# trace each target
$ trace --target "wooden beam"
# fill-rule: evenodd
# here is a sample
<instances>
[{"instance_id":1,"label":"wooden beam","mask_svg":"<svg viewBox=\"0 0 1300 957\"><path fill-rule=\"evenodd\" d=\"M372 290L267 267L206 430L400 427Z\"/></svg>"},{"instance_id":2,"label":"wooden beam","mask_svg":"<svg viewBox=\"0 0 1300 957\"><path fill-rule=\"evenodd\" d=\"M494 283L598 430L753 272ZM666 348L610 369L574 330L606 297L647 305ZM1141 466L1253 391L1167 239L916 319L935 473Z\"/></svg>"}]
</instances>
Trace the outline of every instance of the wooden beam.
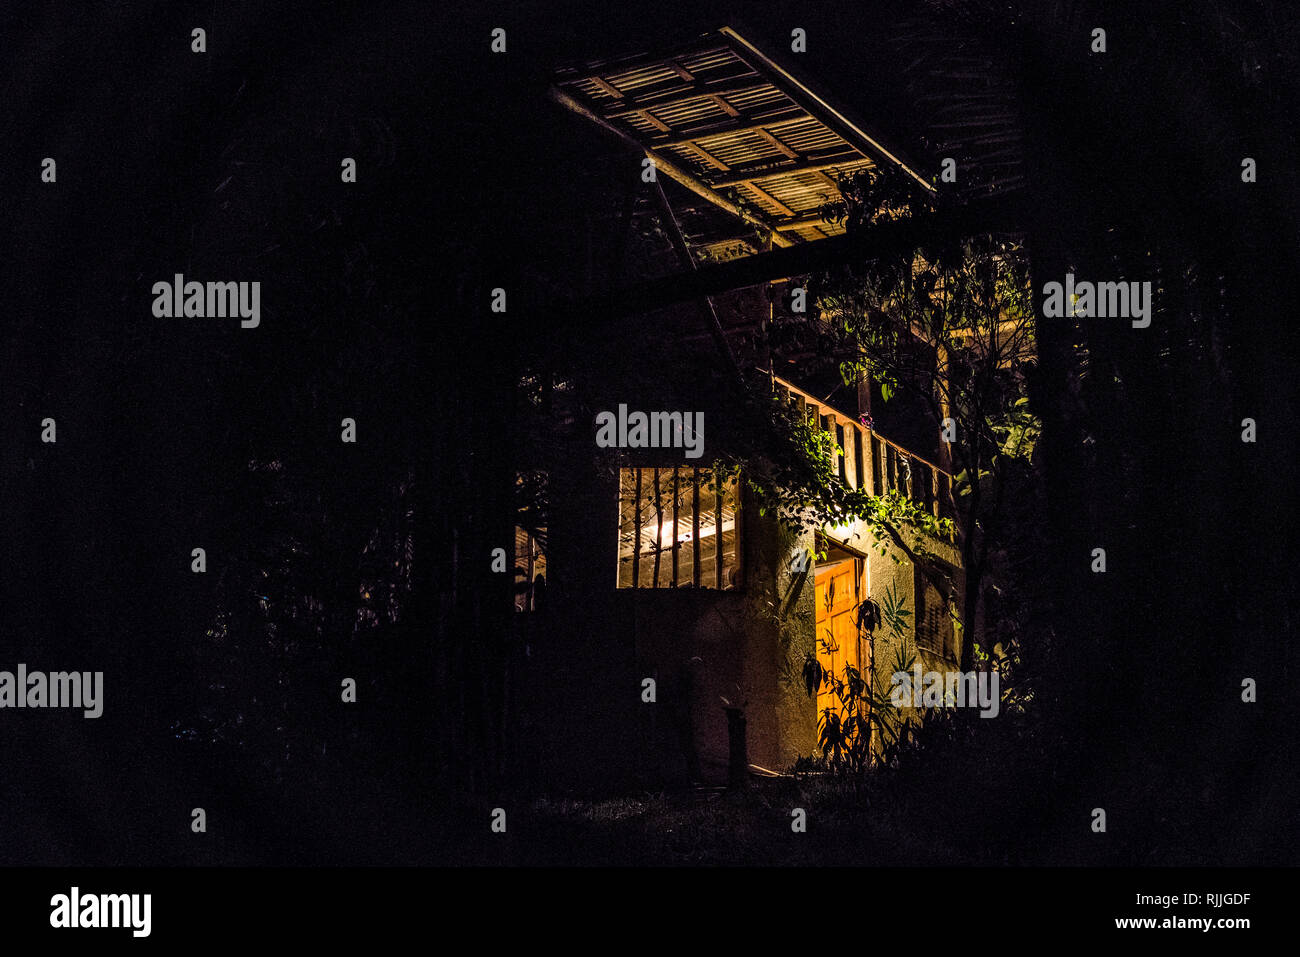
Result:
<instances>
[{"instance_id":1,"label":"wooden beam","mask_svg":"<svg viewBox=\"0 0 1300 957\"><path fill-rule=\"evenodd\" d=\"M850 451L847 445L847 429L835 420L832 420L834 424L834 432L837 448L840 453L837 457L838 474L841 483L848 485L848 464Z\"/></svg>"},{"instance_id":2,"label":"wooden beam","mask_svg":"<svg viewBox=\"0 0 1300 957\"><path fill-rule=\"evenodd\" d=\"M920 213L912 217L877 224L856 232L814 241L645 281L593 297L557 302L549 321L562 323L579 316L610 316L645 312L708 295L752 286L783 277L797 277L850 263L909 251L926 242L990 233L1023 233L1029 212L1026 201L1019 196L978 201L952 210Z\"/></svg>"},{"instance_id":3,"label":"wooden beam","mask_svg":"<svg viewBox=\"0 0 1300 957\"><path fill-rule=\"evenodd\" d=\"M552 99L574 112L592 121L616 136L638 152L652 156L658 169L698 195L745 222L769 232L775 233L773 225L765 219L741 208L720 194L706 186L696 178L665 157L648 153L643 145L630 135L601 118L559 88L553 86L550 92ZM796 242L774 233L772 242L781 247L792 247Z\"/></svg>"},{"instance_id":4,"label":"wooden beam","mask_svg":"<svg viewBox=\"0 0 1300 957\"><path fill-rule=\"evenodd\" d=\"M855 464L857 475L857 489L871 489L871 476L868 470L870 463L870 458L869 454L864 457L864 441L869 441L867 433L861 429L855 426L854 431L855 443Z\"/></svg>"},{"instance_id":5,"label":"wooden beam","mask_svg":"<svg viewBox=\"0 0 1300 957\"><path fill-rule=\"evenodd\" d=\"M696 77L673 59L666 59L664 65L678 74L683 79L694 82Z\"/></svg>"},{"instance_id":6,"label":"wooden beam","mask_svg":"<svg viewBox=\"0 0 1300 957\"><path fill-rule=\"evenodd\" d=\"M730 167L698 144L692 142L682 147L694 151L705 162L715 167L716 171L725 172L729 171Z\"/></svg>"},{"instance_id":7,"label":"wooden beam","mask_svg":"<svg viewBox=\"0 0 1300 957\"><path fill-rule=\"evenodd\" d=\"M597 75L584 78L584 79L596 84L601 89L609 95L618 98L622 99L622 93L616 88Z\"/></svg>"},{"instance_id":8,"label":"wooden beam","mask_svg":"<svg viewBox=\"0 0 1300 957\"><path fill-rule=\"evenodd\" d=\"M733 117L740 117L742 113L729 103L719 94L710 94L710 98L716 106L724 112Z\"/></svg>"},{"instance_id":9,"label":"wooden beam","mask_svg":"<svg viewBox=\"0 0 1300 957\"><path fill-rule=\"evenodd\" d=\"M786 154L789 158L794 159L800 155L797 152L774 136L768 129L761 127L756 130L756 133L776 149Z\"/></svg>"},{"instance_id":10,"label":"wooden beam","mask_svg":"<svg viewBox=\"0 0 1300 957\"><path fill-rule=\"evenodd\" d=\"M716 310L708 296L702 296L699 300L705 321L726 368L743 395L744 389L744 380L734 355L730 348ZM680 262L684 267L693 272L699 269L687 246L679 224L660 183L656 181L653 185L654 193L663 216L664 226Z\"/></svg>"},{"instance_id":11,"label":"wooden beam","mask_svg":"<svg viewBox=\"0 0 1300 957\"><path fill-rule=\"evenodd\" d=\"M791 218L774 221L775 228L779 231L785 231L798 229L808 225L829 225L818 212L809 212L795 215L792 210Z\"/></svg>"},{"instance_id":12,"label":"wooden beam","mask_svg":"<svg viewBox=\"0 0 1300 957\"><path fill-rule=\"evenodd\" d=\"M894 163L910 176L930 195L936 194L935 187L898 153L889 150L843 112L832 105L765 53L730 27L723 27L720 32L736 44L743 59L758 70L788 84L811 100L812 104L832 121L831 128L841 127L869 145L875 153ZM784 88L783 84L777 84L780 88Z\"/></svg>"},{"instance_id":13,"label":"wooden beam","mask_svg":"<svg viewBox=\"0 0 1300 957\"><path fill-rule=\"evenodd\" d=\"M662 132L671 133L673 129L648 112L648 109L634 109L621 112L618 116L621 117L636 116L642 119L646 122L654 126Z\"/></svg>"},{"instance_id":14,"label":"wooden beam","mask_svg":"<svg viewBox=\"0 0 1300 957\"><path fill-rule=\"evenodd\" d=\"M757 185L752 183L747 187L754 192L759 194L761 198L775 206L786 216L795 217L799 215L792 209L778 199L768 191ZM781 220L775 223L777 229L781 229Z\"/></svg>"},{"instance_id":15,"label":"wooden beam","mask_svg":"<svg viewBox=\"0 0 1300 957\"><path fill-rule=\"evenodd\" d=\"M849 422L840 427L843 436L842 445L844 452L843 458L845 481L846 485L851 488L857 488L860 481L857 470L855 458L855 452L857 448L857 428Z\"/></svg>"},{"instance_id":16,"label":"wooden beam","mask_svg":"<svg viewBox=\"0 0 1300 957\"><path fill-rule=\"evenodd\" d=\"M882 496L887 489L884 476L882 456L882 444L878 436L873 431L870 433L871 455L872 494L876 496Z\"/></svg>"},{"instance_id":17,"label":"wooden beam","mask_svg":"<svg viewBox=\"0 0 1300 957\"><path fill-rule=\"evenodd\" d=\"M760 181L764 179L803 172L821 172L862 162L872 162L870 158L855 151L828 158L805 159L779 166L762 168L738 168L729 173L708 179L707 184L716 189Z\"/></svg>"}]
</instances>

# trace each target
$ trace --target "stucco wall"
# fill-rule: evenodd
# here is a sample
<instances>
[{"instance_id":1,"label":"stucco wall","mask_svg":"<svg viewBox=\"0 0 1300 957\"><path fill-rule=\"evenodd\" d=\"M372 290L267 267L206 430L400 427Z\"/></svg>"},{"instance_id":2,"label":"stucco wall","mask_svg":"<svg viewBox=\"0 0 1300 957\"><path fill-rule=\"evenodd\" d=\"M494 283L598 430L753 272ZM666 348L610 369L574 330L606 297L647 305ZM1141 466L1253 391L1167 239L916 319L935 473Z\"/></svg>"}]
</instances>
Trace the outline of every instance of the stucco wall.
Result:
<instances>
[{"instance_id":1,"label":"stucco wall","mask_svg":"<svg viewBox=\"0 0 1300 957\"><path fill-rule=\"evenodd\" d=\"M725 781L728 758L726 702L744 708L749 762L774 769L787 768L799 754L811 753L815 743L815 706L804 690L801 673L805 656L814 650L814 607L811 575L795 574L787 557L794 550L795 538L773 521L759 517L751 499L741 497L743 580L741 590L720 592L702 589L620 590L616 600L625 631L634 635L639 672L656 680L658 702L641 712L637 732L646 746L642 761L647 774L680 781L686 774L689 761L683 735L688 728L697 753L699 778L713 782Z\"/></svg>"},{"instance_id":2,"label":"stucco wall","mask_svg":"<svg viewBox=\"0 0 1300 957\"><path fill-rule=\"evenodd\" d=\"M883 550L864 522L855 522L848 525L824 529L827 540L864 557L863 595L882 605L885 594L892 590L909 614L905 631L897 635L886 626L875 631L873 650L877 687L889 687L889 678L901 656L902 662L914 661L926 670L955 670L956 662L943 661L919 650L916 639L916 592L919 573L905 552L891 541L885 540ZM801 689L799 707L812 715L813 732L811 740L793 735L785 741L780 767L786 768L800 756L816 752L816 706ZM808 602L808 615L794 623L801 630L794 643L805 648L815 648L815 607L813 600L814 576L808 575L804 590L808 593L800 600ZM955 569L960 567L960 552L956 545L926 537L924 541L926 550ZM787 565L799 549L813 547L814 536L809 532L783 557ZM904 540L915 551L922 538L916 533L904 533ZM795 707L795 702L787 701L782 704L789 709ZM954 583L960 588L960 575ZM905 710L911 716L913 708Z\"/></svg>"},{"instance_id":3,"label":"stucco wall","mask_svg":"<svg viewBox=\"0 0 1300 957\"><path fill-rule=\"evenodd\" d=\"M623 633L634 635L639 673L656 679L658 702L640 711L637 734L643 744L640 769L649 777L684 781L688 770L687 736L697 751L699 779L715 782L725 781L728 755L727 726L723 699L744 706L749 762L775 770L788 770L799 757L816 754L818 737L816 698L808 694L802 673L806 656L816 654L815 571L797 572L794 558L815 541L811 532L797 537L770 517L759 517L752 500L742 498L743 589L731 592L704 590L621 590L616 598ZM907 631L900 638L883 628L877 632L874 654L878 669L892 670L899 650L905 660L916 659L925 668L950 667L919 652L915 641L916 571L904 553L891 543L882 554L861 522L827 532L830 538L865 556L865 592L878 601L891 586L911 615ZM928 541L929 550L955 567L959 562L958 549L943 542Z\"/></svg>"},{"instance_id":4,"label":"stucco wall","mask_svg":"<svg viewBox=\"0 0 1300 957\"><path fill-rule=\"evenodd\" d=\"M549 562L551 607L547 634L535 640L520 690L527 686L528 700L520 702L529 730L521 746L535 753L535 766L549 768L547 787L597 788L621 783L654 786L727 780L728 740L724 700L744 707L749 762L776 770L787 770L798 758L817 752L816 699L808 695L801 672L807 655L816 653L815 571L797 572L792 558L814 544L811 532L798 539L770 516L761 517L747 492L741 498L742 585L740 589L616 589L617 483L611 477L589 478L554 511ZM877 601L891 583L910 611L915 611L914 571L909 561L895 562L893 546L880 555L863 525L828 530L830 538L865 556L871 594ZM892 666L896 641L882 629L875 648L877 667ZM931 541L930 548L956 567L960 557L954 548ZM655 702L642 701L642 681L655 680ZM911 630L902 642L905 655L917 654Z\"/></svg>"}]
</instances>

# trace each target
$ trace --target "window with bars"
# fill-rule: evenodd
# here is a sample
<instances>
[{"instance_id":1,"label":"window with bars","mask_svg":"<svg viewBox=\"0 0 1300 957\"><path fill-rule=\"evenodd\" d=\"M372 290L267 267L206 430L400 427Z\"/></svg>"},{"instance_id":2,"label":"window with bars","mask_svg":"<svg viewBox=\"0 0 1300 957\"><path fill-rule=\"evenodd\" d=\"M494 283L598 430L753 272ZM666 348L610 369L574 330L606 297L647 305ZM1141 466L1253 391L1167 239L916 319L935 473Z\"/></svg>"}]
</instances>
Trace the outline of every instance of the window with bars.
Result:
<instances>
[{"instance_id":1,"label":"window with bars","mask_svg":"<svg viewBox=\"0 0 1300 957\"><path fill-rule=\"evenodd\" d=\"M661 588L683 587L732 589L740 586L738 482L736 476L717 473L708 467L623 468L620 473L618 564L618 588Z\"/></svg>"},{"instance_id":2,"label":"window with bars","mask_svg":"<svg viewBox=\"0 0 1300 957\"><path fill-rule=\"evenodd\" d=\"M919 649L946 660L956 660L956 632L947 601L944 596L926 576L916 569L916 640ZM941 570L951 575L951 569L941 566Z\"/></svg>"},{"instance_id":3,"label":"window with bars","mask_svg":"<svg viewBox=\"0 0 1300 957\"><path fill-rule=\"evenodd\" d=\"M515 526L515 557L514 578L515 610L520 612L542 610L544 606L545 585L547 565L546 556L542 542L537 536L521 527Z\"/></svg>"}]
</instances>

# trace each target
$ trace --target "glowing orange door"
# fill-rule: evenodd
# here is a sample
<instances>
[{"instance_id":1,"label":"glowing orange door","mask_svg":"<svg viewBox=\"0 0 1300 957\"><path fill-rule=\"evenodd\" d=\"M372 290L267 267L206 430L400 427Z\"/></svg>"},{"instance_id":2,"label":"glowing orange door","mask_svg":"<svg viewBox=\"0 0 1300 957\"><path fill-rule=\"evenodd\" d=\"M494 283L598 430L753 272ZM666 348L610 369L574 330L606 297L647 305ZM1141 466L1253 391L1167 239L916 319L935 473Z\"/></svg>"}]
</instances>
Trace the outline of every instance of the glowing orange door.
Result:
<instances>
[{"instance_id":1,"label":"glowing orange door","mask_svg":"<svg viewBox=\"0 0 1300 957\"><path fill-rule=\"evenodd\" d=\"M859 601L858 574L858 561L850 559L818 568L815 579L816 619L818 659L824 672L843 682L845 675L845 666L862 669L855 615ZM833 693L831 683L824 681L817 698L819 724L824 709L829 707L839 714L842 701Z\"/></svg>"}]
</instances>

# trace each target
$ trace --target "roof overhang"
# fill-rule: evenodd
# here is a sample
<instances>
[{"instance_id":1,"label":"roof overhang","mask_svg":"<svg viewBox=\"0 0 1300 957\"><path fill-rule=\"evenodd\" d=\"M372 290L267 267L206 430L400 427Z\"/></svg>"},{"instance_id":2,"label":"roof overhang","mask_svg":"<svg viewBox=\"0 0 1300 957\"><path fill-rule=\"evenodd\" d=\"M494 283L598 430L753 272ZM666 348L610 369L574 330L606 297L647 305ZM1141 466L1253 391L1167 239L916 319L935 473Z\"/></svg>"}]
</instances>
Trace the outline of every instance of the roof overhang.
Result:
<instances>
[{"instance_id":1,"label":"roof overhang","mask_svg":"<svg viewBox=\"0 0 1300 957\"><path fill-rule=\"evenodd\" d=\"M655 160L656 168L707 201L767 235L774 246L787 247L843 234L843 226L820 215L824 207L843 201L835 177L889 163L908 174L922 195L933 195L934 188L922 172L854 116L729 26L665 53L650 53L591 62L557 71L551 93L557 101L611 131Z\"/></svg>"}]
</instances>

